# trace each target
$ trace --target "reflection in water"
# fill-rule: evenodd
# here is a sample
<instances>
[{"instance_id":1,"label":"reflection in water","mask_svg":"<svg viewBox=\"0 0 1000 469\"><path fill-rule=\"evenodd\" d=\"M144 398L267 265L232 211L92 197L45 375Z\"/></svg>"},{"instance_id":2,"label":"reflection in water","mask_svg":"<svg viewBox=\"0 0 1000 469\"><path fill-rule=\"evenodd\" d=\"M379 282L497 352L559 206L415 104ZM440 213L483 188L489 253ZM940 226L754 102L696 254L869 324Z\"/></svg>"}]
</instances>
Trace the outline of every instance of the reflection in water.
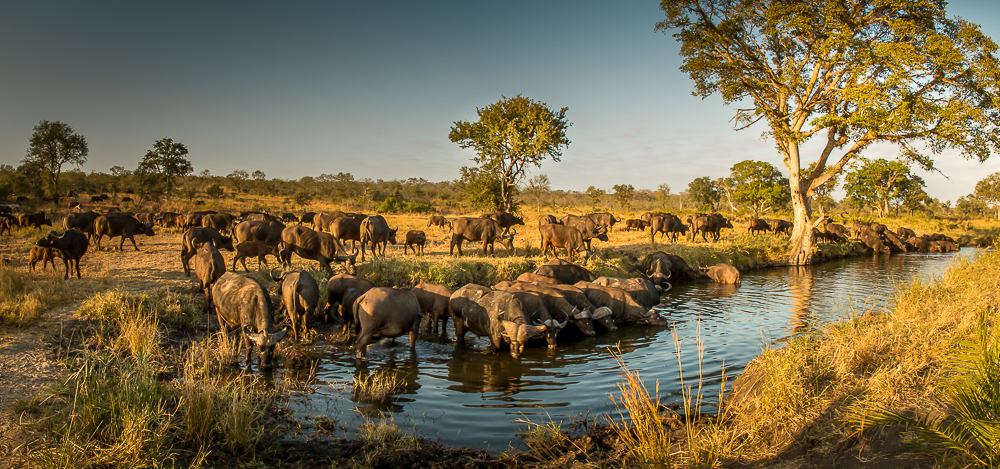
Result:
<instances>
[{"instance_id":1,"label":"reflection in water","mask_svg":"<svg viewBox=\"0 0 1000 469\"><path fill-rule=\"evenodd\" d=\"M789 268L788 276L789 282L789 292L791 296L791 310L792 314L791 318L792 334L799 334L811 330L810 315L810 311L814 273L811 267L807 266L798 266Z\"/></svg>"},{"instance_id":2,"label":"reflection in water","mask_svg":"<svg viewBox=\"0 0 1000 469\"><path fill-rule=\"evenodd\" d=\"M937 275L952 262L954 254L933 253L846 260L799 268L778 268L744 273L740 287L703 282L675 285L657 307L671 327L624 327L615 332L565 340L553 351L543 345L527 349L518 361L503 353L492 353L485 339L469 340L466 346L455 347L452 342L418 340L416 355L410 355L407 347L372 347L367 360L355 361L350 347L337 347L327 355L316 370L315 378L325 384L313 386L314 392L309 398L291 403L299 419L325 415L349 429L365 421L363 415L391 414L398 424L412 428L450 444L487 447L504 451L516 438L517 420L526 419L540 423L588 414L594 416L611 412L609 394L615 393L620 371L607 348L618 346L628 367L640 374L650 390L659 382L660 397L669 402L676 397L681 377L677 359L683 363L683 379L690 384L700 379L708 387L720 386L725 372L729 383L766 344L779 343L791 335L821 328L824 324L847 316L854 309L882 309L892 305L898 285L917 277ZM406 390L395 397L391 405L375 409L352 402L351 385L355 374L369 373L383 367L392 369L406 380ZM704 341L704 356L701 369L696 342L699 338ZM671 333L675 329L682 346L679 352L674 349ZM958 256L972 256L977 250L965 249Z\"/></svg>"}]
</instances>

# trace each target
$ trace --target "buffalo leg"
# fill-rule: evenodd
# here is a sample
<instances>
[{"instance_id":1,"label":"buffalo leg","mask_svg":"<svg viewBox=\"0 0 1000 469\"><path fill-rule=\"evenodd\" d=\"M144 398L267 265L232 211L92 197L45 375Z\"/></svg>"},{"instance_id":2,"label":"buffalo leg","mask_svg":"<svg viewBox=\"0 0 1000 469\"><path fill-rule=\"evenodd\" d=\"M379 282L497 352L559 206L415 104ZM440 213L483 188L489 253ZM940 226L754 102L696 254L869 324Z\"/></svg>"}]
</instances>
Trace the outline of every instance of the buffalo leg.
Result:
<instances>
[{"instance_id":1,"label":"buffalo leg","mask_svg":"<svg viewBox=\"0 0 1000 469\"><path fill-rule=\"evenodd\" d=\"M456 338L456 342L462 344L464 343L464 335L465 337L464 324L462 318L458 317L454 317L455 328Z\"/></svg>"},{"instance_id":2,"label":"buffalo leg","mask_svg":"<svg viewBox=\"0 0 1000 469\"><path fill-rule=\"evenodd\" d=\"M356 350L356 358L364 358L366 354L367 346L371 343L372 335L371 331L361 334L357 337L355 348Z\"/></svg>"},{"instance_id":3,"label":"buffalo leg","mask_svg":"<svg viewBox=\"0 0 1000 469\"><path fill-rule=\"evenodd\" d=\"M411 350L415 350L415 348L417 337L417 332L415 331L410 331L409 334L409 346Z\"/></svg>"}]
</instances>

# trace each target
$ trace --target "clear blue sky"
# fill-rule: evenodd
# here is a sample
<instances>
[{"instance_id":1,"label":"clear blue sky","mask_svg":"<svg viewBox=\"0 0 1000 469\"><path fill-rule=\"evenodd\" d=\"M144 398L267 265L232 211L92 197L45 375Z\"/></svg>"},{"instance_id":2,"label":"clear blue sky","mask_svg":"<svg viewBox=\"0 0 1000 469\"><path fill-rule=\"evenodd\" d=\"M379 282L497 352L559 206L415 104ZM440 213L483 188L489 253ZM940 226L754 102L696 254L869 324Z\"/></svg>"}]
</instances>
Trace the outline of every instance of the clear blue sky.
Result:
<instances>
[{"instance_id":1,"label":"clear blue sky","mask_svg":"<svg viewBox=\"0 0 1000 469\"><path fill-rule=\"evenodd\" d=\"M655 1L620 1L242 2L38 1L0 4L0 163L17 165L24 156L33 126L43 119L64 121L88 139L91 155L83 169L105 171L118 164L132 170L154 141L167 136L188 146L195 169L224 175L236 169L262 170L270 177L293 178L345 171L359 178L452 180L473 155L446 139L454 120L475 120L475 109L519 93L555 107L568 107L570 145L559 164L548 161L532 173L547 173L557 189L582 190L591 185L606 189L621 182L652 189L665 182L679 192L696 176L726 177L732 164L747 159L764 160L784 169L771 143L760 139L761 129L734 132L729 121L734 110L723 106L718 96L704 100L690 96L693 84L679 69L678 46L670 36L652 30L662 15ZM941 157L938 166L950 178L924 173L930 195L951 201L972 191L975 182L1000 168L1000 155L985 164L966 162L954 154ZM980 23L987 34L1000 41L1000 1L955 0L948 12ZM874 148L866 156L895 157L894 148Z\"/></svg>"}]
</instances>

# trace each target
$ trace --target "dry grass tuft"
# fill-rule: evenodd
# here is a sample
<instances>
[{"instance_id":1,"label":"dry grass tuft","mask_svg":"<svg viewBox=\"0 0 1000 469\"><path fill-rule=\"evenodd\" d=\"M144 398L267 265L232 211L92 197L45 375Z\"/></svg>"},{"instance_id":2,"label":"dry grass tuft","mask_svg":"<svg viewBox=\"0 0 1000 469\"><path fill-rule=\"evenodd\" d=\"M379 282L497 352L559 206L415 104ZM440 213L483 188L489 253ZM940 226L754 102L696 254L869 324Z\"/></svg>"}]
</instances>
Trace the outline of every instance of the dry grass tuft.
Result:
<instances>
[{"instance_id":1,"label":"dry grass tuft","mask_svg":"<svg viewBox=\"0 0 1000 469\"><path fill-rule=\"evenodd\" d=\"M381 368L370 374L359 374L354 376L353 385L353 394L355 402L360 402L377 404L390 402L393 396L405 390L406 385L406 381L401 377L394 370L386 368Z\"/></svg>"}]
</instances>

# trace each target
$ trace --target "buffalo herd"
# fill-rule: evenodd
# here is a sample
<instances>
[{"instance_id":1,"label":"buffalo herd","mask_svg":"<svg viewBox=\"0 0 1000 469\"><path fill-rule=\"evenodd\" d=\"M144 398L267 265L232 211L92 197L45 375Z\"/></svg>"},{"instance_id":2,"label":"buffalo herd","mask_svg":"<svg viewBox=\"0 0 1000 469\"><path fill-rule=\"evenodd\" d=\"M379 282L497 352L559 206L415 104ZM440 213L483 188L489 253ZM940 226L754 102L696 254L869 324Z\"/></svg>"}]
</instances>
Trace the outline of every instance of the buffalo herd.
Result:
<instances>
[{"instance_id":1,"label":"buffalo herd","mask_svg":"<svg viewBox=\"0 0 1000 469\"><path fill-rule=\"evenodd\" d=\"M223 334L239 329L239 349L245 349L248 366L252 349L257 348L261 370L271 369L275 347L289 332L294 342L308 341L310 324L342 323L344 333L355 335L355 354L362 359L375 336L391 339L407 334L412 349L419 333L446 334L447 319L453 320L456 342L463 343L468 332L487 339L494 350L508 350L515 359L534 342L553 348L568 336L591 336L623 326L666 326L666 321L654 308L673 282L705 278L721 283L740 285L740 272L728 263L692 269L682 257L658 250L634 261L637 278L599 277L586 268L594 238L604 242L617 223L627 231L648 229L651 244L658 234L674 243L682 236L692 242L718 242L722 228L734 229L733 221L715 213L690 215L684 221L670 213L648 212L635 219L620 220L609 213L540 217L541 254L548 260L550 250L555 257L531 272L493 286L469 284L454 291L443 285L423 281L412 288L380 287L357 275L356 261L364 261L366 249L375 258L385 258L387 244L397 244L397 230L383 217L341 211L275 215L259 212L231 214L194 210L185 214L166 212L140 214L75 212L64 217L62 234L51 230L30 252L29 268L63 259L67 279L73 267L80 278L79 260L94 242L100 251L102 238L119 238L119 251L127 238L139 252L136 235L154 236L153 225L184 230L180 248L181 266L188 277L194 270L210 316L213 311ZM885 225L854 220L841 225L826 217L810 233L820 242L859 242L878 254L906 251L947 252L959 249L954 239L939 234L918 236L909 228L888 229ZM496 242L513 254L516 228L524 219L508 213L492 213L477 217L460 217L450 220L435 214L426 225L450 232L449 254L461 256L463 242L482 243L482 255L493 255ZM271 294L255 277L235 273L239 264L247 271L246 258L258 258L258 269L266 264L269 254L284 268L271 270L281 305L272 305ZM45 212L32 214L0 214L0 233L15 227L53 226ZM794 227L789 221L751 218L746 224L747 234L790 235ZM326 302L320 310L320 287L312 275L303 269L290 270L293 253L304 259L313 260L328 274ZM424 231L410 229L403 240L404 250L421 256L428 238ZM220 251L235 252L230 270ZM274 313L283 309L286 326L278 325ZM332 263L343 266L345 273L334 275ZM565 250L567 260L559 259L559 249Z\"/></svg>"}]
</instances>

